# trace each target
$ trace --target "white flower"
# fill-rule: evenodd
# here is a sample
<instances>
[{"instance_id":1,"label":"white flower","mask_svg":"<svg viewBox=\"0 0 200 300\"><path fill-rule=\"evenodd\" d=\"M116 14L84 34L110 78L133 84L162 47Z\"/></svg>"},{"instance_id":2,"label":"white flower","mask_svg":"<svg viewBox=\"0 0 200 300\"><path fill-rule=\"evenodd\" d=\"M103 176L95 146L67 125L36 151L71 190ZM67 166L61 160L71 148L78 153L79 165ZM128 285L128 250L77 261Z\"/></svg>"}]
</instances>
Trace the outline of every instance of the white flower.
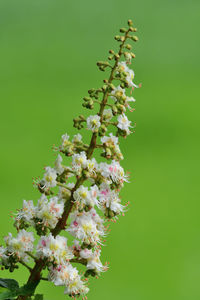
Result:
<instances>
[{"instance_id":1,"label":"white flower","mask_svg":"<svg viewBox=\"0 0 200 300\"><path fill-rule=\"evenodd\" d=\"M98 199L97 199L99 195L99 190L97 185L94 185L90 187L90 193L93 203L98 206L99 202L98 204Z\"/></svg>"},{"instance_id":2,"label":"white flower","mask_svg":"<svg viewBox=\"0 0 200 300\"><path fill-rule=\"evenodd\" d=\"M118 144L118 137L114 136L111 132L109 135L109 137L105 136L101 138L101 142L104 144L107 144L105 145L109 147L113 146L117 146Z\"/></svg>"},{"instance_id":3,"label":"white flower","mask_svg":"<svg viewBox=\"0 0 200 300\"><path fill-rule=\"evenodd\" d=\"M7 253L7 248L6 248L2 246L0 246L0 265L7 265L7 267L10 263L9 262L9 256L5 253Z\"/></svg>"},{"instance_id":4,"label":"white flower","mask_svg":"<svg viewBox=\"0 0 200 300\"><path fill-rule=\"evenodd\" d=\"M77 251L81 251L82 247L81 249L80 242L78 240L74 240L73 242L72 249Z\"/></svg>"},{"instance_id":5,"label":"white flower","mask_svg":"<svg viewBox=\"0 0 200 300\"><path fill-rule=\"evenodd\" d=\"M69 283L69 285L67 285L64 293L70 295L84 295L88 293L89 291L89 289L85 284L80 278L80 277L77 278L75 278L77 279Z\"/></svg>"},{"instance_id":6,"label":"white flower","mask_svg":"<svg viewBox=\"0 0 200 300\"><path fill-rule=\"evenodd\" d=\"M42 220L43 224L51 228L54 228L58 221L58 220L62 215L64 208L64 204L58 202L58 197L53 197L48 200L46 196L43 194L38 202L38 205L36 211L36 217Z\"/></svg>"},{"instance_id":7,"label":"white flower","mask_svg":"<svg viewBox=\"0 0 200 300\"><path fill-rule=\"evenodd\" d=\"M67 186L68 187L71 189L73 189L75 187L75 183L68 183Z\"/></svg>"},{"instance_id":8,"label":"white flower","mask_svg":"<svg viewBox=\"0 0 200 300\"><path fill-rule=\"evenodd\" d=\"M101 125L100 120L100 116L96 115L92 115L88 117L87 120L87 125L88 129L94 131L92 132L96 132Z\"/></svg>"},{"instance_id":9,"label":"white flower","mask_svg":"<svg viewBox=\"0 0 200 300\"><path fill-rule=\"evenodd\" d=\"M79 253L81 258L86 259L91 258L93 254L92 250L87 248L83 249L81 249L80 253Z\"/></svg>"},{"instance_id":10,"label":"white flower","mask_svg":"<svg viewBox=\"0 0 200 300\"><path fill-rule=\"evenodd\" d=\"M86 294L89 290L85 285L81 279L76 268L72 267L72 265L68 263L64 263L66 264L59 265L58 267L51 267L50 269L49 276L49 280L53 282L56 286L66 286L65 293L71 296L82 295Z\"/></svg>"},{"instance_id":11,"label":"white flower","mask_svg":"<svg viewBox=\"0 0 200 300\"><path fill-rule=\"evenodd\" d=\"M58 266L53 268L54 267L50 267L49 278L50 282L51 281L57 286L67 285L69 282L70 281L74 280L78 275L78 273L77 269L72 267L72 265L68 263L64 263L64 264Z\"/></svg>"},{"instance_id":12,"label":"white flower","mask_svg":"<svg viewBox=\"0 0 200 300\"><path fill-rule=\"evenodd\" d=\"M87 265L87 269L89 269L94 270L97 274L106 270L106 269L102 264L100 260L100 253L102 252L98 251L95 251L88 259Z\"/></svg>"},{"instance_id":13,"label":"white flower","mask_svg":"<svg viewBox=\"0 0 200 300\"><path fill-rule=\"evenodd\" d=\"M109 148L108 152L109 151L111 151L111 154L116 155L117 155L118 160L119 159L123 159L123 156L120 150L120 148L118 144L118 138L111 133L110 132L109 137L107 136L105 136L101 138L101 142L106 146L106 150L104 147L103 151L107 153L107 148Z\"/></svg>"},{"instance_id":14,"label":"white flower","mask_svg":"<svg viewBox=\"0 0 200 300\"><path fill-rule=\"evenodd\" d=\"M124 173L124 171L123 169L117 161L113 160L111 164L110 165L105 163L100 163L99 167L99 171L102 173L100 174L106 178L110 178L112 181L123 185L124 180L125 181L128 182L127 177Z\"/></svg>"},{"instance_id":15,"label":"white flower","mask_svg":"<svg viewBox=\"0 0 200 300\"><path fill-rule=\"evenodd\" d=\"M35 208L32 200L26 201L27 200L23 200L23 206L21 210L17 213L16 221L20 221L22 219L27 222L31 224L33 224L32 219L34 218L35 214Z\"/></svg>"},{"instance_id":16,"label":"white flower","mask_svg":"<svg viewBox=\"0 0 200 300\"><path fill-rule=\"evenodd\" d=\"M45 170L46 171L44 175L44 183L46 188L55 187L57 183L56 181L57 175L56 170L50 167L46 167Z\"/></svg>"},{"instance_id":17,"label":"white flower","mask_svg":"<svg viewBox=\"0 0 200 300\"><path fill-rule=\"evenodd\" d=\"M128 82L129 86L135 87L138 88L138 86L133 83L133 80L135 75L133 70L128 68L127 64L125 63L127 62L119 62L118 64L118 68L120 72L124 72L127 73L126 80Z\"/></svg>"},{"instance_id":18,"label":"white flower","mask_svg":"<svg viewBox=\"0 0 200 300\"><path fill-rule=\"evenodd\" d=\"M61 149L64 150L71 144L69 140L70 136L66 133L67 134L62 135L62 142Z\"/></svg>"},{"instance_id":19,"label":"white flower","mask_svg":"<svg viewBox=\"0 0 200 300\"><path fill-rule=\"evenodd\" d=\"M115 101L120 100L123 96L124 100L126 97L125 93L125 89L122 89L120 86L120 85L117 87L113 90L112 90L111 94L111 98L115 100Z\"/></svg>"},{"instance_id":20,"label":"white flower","mask_svg":"<svg viewBox=\"0 0 200 300\"><path fill-rule=\"evenodd\" d=\"M88 190L88 187L84 187L82 184L74 193L73 196L77 203L78 203L90 206L92 203L91 195L90 194Z\"/></svg>"},{"instance_id":21,"label":"white flower","mask_svg":"<svg viewBox=\"0 0 200 300\"><path fill-rule=\"evenodd\" d=\"M55 169L57 173L57 174L61 175L64 171L64 169L61 163L62 163L63 160L60 154L59 154L55 162Z\"/></svg>"},{"instance_id":22,"label":"white flower","mask_svg":"<svg viewBox=\"0 0 200 300\"><path fill-rule=\"evenodd\" d=\"M118 68L120 72L124 72L128 73L129 68L128 67L126 62L119 62L118 64Z\"/></svg>"},{"instance_id":23,"label":"white flower","mask_svg":"<svg viewBox=\"0 0 200 300\"><path fill-rule=\"evenodd\" d=\"M81 173L81 170L87 167L87 157L85 152L83 151L79 154L74 154L72 157L72 169L78 173Z\"/></svg>"},{"instance_id":24,"label":"white flower","mask_svg":"<svg viewBox=\"0 0 200 300\"><path fill-rule=\"evenodd\" d=\"M80 257L87 260L87 269L94 270L97 274L101 272L106 270L106 269L102 264L100 260L100 251L94 251L90 250L87 248L86 248L80 251Z\"/></svg>"},{"instance_id":25,"label":"white flower","mask_svg":"<svg viewBox=\"0 0 200 300\"><path fill-rule=\"evenodd\" d=\"M13 253L20 257L26 257L25 251L32 251L33 249L33 247L34 237L32 232L27 232L27 231L23 229L21 230L20 230L16 238L12 237L12 235L10 232L4 239L6 243L8 251L13 254Z\"/></svg>"},{"instance_id":26,"label":"white flower","mask_svg":"<svg viewBox=\"0 0 200 300\"><path fill-rule=\"evenodd\" d=\"M129 135L131 132L129 128L130 126L131 128L131 121L129 121L125 114L121 114L123 115L119 115L117 121L118 119L118 122L117 127L121 129L122 130L123 130Z\"/></svg>"},{"instance_id":27,"label":"white flower","mask_svg":"<svg viewBox=\"0 0 200 300\"><path fill-rule=\"evenodd\" d=\"M78 133L76 136L75 134L72 140L73 143L80 143L82 140L82 135Z\"/></svg>"},{"instance_id":28,"label":"white flower","mask_svg":"<svg viewBox=\"0 0 200 300\"><path fill-rule=\"evenodd\" d=\"M0 258L1 258L5 255L6 249L5 247L1 246L0 247Z\"/></svg>"},{"instance_id":29,"label":"white flower","mask_svg":"<svg viewBox=\"0 0 200 300\"><path fill-rule=\"evenodd\" d=\"M128 52L126 52L124 53L126 61L129 63L131 63L132 59L132 55Z\"/></svg>"},{"instance_id":30,"label":"white flower","mask_svg":"<svg viewBox=\"0 0 200 300\"><path fill-rule=\"evenodd\" d=\"M47 258L51 261L55 261L57 264L61 264L66 262L73 258L73 254L71 250L67 245L67 239L64 237L58 235L54 238L50 232L49 236L42 236L38 243L37 248L37 256L38 258L42 258L46 257Z\"/></svg>"},{"instance_id":31,"label":"white flower","mask_svg":"<svg viewBox=\"0 0 200 300\"><path fill-rule=\"evenodd\" d=\"M94 157L93 159L89 160L87 160L87 169L91 175L94 173L95 173L95 169L97 169L97 163Z\"/></svg>"},{"instance_id":32,"label":"white flower","mask_svg":"<svg viewBox=\"0 0 200 300\"><path fill-rule=\"evenodd\" d=\"M98 199L97 201L98 193L98 187L95 185L90 188L90 190L88 190L88 187L84 187L82 184L74 193L73 196L78 205L78 206L81 210L84 206L94 207L96 204L98 207Z\"/></svg>"},{"instance_id":33,"label":"white flower","mask_svg":"<svg viewBox=\"0 0 200 300\"><path fill-rule=\"evenodd\" d=\"M102 236L104 236L104 232L102 226L96 222L95 218L97 218L95 210L90 211L88 212L79 213L79 214L75 213L71 214L71 223L67 231L75 237L81 240L85 243L89 245L90 244L95 245L100 242L101 235Z\"/></svg>"},{"instance_id":34,"label":"white flower","mask_svg":"<svg viewBox=\"0 0 200 300\"><path fill-rule=\"evenodd\" d=\"M124 206L122 205L117 193L113 190L110 189L109 185L102 183L100 187L100 202L104 211L105 212L107 208L108 208L116 214L116 215L122 213L120 212L124 212Z\"/></svg>"},{"instance_id":35,"label":"white flower","mask_svg":"<svg viewBox=\"0 0 200 300\"><path fill-rule=\"evenodd\" d=\"M133 111L132 107L129 105L129 102L135 102L136 100L132 97L126 97L126 101L125 106L127 106L130 111Z\"/></svg>"},{"instance_id":36,"label":"white flower","mask_svg":"<svg viewBox=\"0 0 200 300\"><path fill-rule=\"evenodd\" d=\"M110 109L104 109L103 115L105 120L108 121L112 119L113 115L112 110Z\"/></svg>"}]
</instances>

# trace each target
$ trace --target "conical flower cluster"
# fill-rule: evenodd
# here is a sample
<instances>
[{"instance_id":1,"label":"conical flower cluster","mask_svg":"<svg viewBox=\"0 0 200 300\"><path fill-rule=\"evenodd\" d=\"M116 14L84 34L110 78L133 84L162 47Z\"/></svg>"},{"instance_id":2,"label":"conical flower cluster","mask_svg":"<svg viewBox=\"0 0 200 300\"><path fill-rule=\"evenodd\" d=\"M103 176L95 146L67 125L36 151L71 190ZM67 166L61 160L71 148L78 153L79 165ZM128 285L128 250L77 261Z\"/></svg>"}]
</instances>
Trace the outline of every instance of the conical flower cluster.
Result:
<instances>
[{"instance_id":1,"label":"conical flower cluster","mask_svg":"<svg viewBox=\"0 0 200 300\"><path fill-rule=\"evenodd\" d=\"M5 238L5 246L0 247L1 265L12 272L20 263L27 267L31 273L28 283L42 279L42 270L47 269L49 274L47 279L57 285L65 286L65 293L72 297L85 296L89 290L85 278L91 276L97 276L107 270L107 264L103 265L100 259L101 249L107 232L109 221L116 221L118 217L126 211L126 203L122 203L120 196L120 191L129 179L120 163L123 158L119 144L120 137L126 137L130 134L134 127L126 114L134 108L130 105L136 101L131 95L133 89L138 87L134 81L134 73L130 66L132 60L135 56L131 51L131 45L127 43L127 39L137 41L137 37L131 34L137 30L131 26L133 21L128 21L128 28L119 29L122 35L114 37L119 43L119 50L116 54L113 50L109 51L108 61L96 63L101 71L110 70L109 77L105 79L101 88L88 90L88 96L83 98L83 106L91 111L99 107L98 112L92 112L89 117L80 116L74 119L74 127L79 130L84 128L90 130L92 135L89 143L83 141L83 136L79 133L71 137L66 133L61 136L61 145L55 149L59 152L54 165L45 168L43 178L35 183L41 195L36 204L31 200L24 200L22 208L18 211L14 224L17 230L17 236L12 236L11 232ZM84 274L79 273L77 268L78 264L84 265L86 269ZM96 148L101 154L101 158L94 158ZM33 269L27 265L34 259L35 265ZM73 243L68 241L67 235L71 235L74 239ZM35 239L35 232L40 237Z\"/></svg>"}]
</instances>

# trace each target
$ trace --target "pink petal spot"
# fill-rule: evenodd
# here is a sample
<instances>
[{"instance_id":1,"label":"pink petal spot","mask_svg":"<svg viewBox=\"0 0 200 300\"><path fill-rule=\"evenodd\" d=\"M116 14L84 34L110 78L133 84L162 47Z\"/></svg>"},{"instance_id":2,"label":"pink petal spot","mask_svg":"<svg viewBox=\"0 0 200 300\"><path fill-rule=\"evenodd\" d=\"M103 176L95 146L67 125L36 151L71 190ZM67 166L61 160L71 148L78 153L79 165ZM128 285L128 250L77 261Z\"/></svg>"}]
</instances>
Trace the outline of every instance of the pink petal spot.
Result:
<instances>
[{"instance_id":1,"label":"pink petal spot","mask_svg":"<svg viewBox=\"0 0 200 300\"><path fill-rule=\"evenodd\" d=\"M41 242L43 247L46 247L46 241L45 240L41 240L43 241Z\"/></svg>"},{"instance_id":2,"label":"pink petal spot","mask_svg":"<svg viewBox=\"0 0 200 300\"><path fill-rule=\"evenodd\" d=\"M61 264L59 267L58 265L57 271L61 271L61 267L62 269Z\"/></svg>"},{"instance_id":3,"label":"pink petal spot","mask_svg":"<svg viewBox=\"0 0 200 300\"><path fill-rule=\"evenodd\" d=\"M74 221L73 224L76 228L78 226L78 222L76 221Z\"/></svg>"}]
</instances>

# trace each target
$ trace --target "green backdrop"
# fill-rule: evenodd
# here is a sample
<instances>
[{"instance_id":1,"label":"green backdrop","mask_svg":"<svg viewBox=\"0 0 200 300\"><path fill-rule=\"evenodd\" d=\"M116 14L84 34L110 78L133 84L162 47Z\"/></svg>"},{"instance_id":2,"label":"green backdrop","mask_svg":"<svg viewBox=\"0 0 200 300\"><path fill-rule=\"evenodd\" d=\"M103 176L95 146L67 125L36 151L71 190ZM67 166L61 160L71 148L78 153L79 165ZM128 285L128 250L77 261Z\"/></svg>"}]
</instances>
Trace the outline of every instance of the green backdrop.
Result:
<instances>
[{"instance_id":1,"label":"green backdrop","mask_svg":"<svg viewBox=\"0 0 200 300\"><path fill-rule=\"evenodd\" d=\"M121 217L118 223L114 226L103 250L103 261L110 261L110 270L99 279L91 281L89 299L94 300L106 299L165 300L200 300L200 228L198 187L199 163L199 48L200 44L199 31L199 18L200 2L196 0L170 0L166 1L152 0L103 0L99 1L39 0L0 0L0 73L1 115L0 121L1 137L0 160L1 164L0 181L1 214L0 223L2 236L12 230L11 212L20 207L23 199L38 199L39 193L32 186L32 178L42 174L42 168L46 165L52 164L55 158L51 148L54 143L58 145L62 134L66 132L72 135L76 131L72 126L72 118L85 111L81 106L81 98L86 95L89 88L100 86L104 75L95 66L97 60L106 59L108 49L117 46L113 37L130 17L137 27L140 40L134 47L136 58L133 64L137 83L142 82L142 89L135 91L136 111L128 116L137 123L136 133L121 143L125 158L123 166L131 172L131 184L127 184L122 192L123 199L132 203L125 217ZM42 283L37 292L45 292L45 300L64 299L63 288L57 288L49 283ZM22 268L11 276L23 283L29 274ZM8 272L1 272L1 277L8 276Z\"/></svg>"}]
</instances>

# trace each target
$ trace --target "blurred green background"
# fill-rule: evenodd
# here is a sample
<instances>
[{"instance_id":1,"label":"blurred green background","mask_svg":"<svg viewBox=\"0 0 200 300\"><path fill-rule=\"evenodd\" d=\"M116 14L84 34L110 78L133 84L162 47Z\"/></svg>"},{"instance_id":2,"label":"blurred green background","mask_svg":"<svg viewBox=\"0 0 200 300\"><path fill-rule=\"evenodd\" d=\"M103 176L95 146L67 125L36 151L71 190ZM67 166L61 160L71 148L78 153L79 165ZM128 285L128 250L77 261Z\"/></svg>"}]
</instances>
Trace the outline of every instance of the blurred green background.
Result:
<instances>
[{"instance_id":1,"label":"blurred green background","mask_svg":"<svg viewBox=\"0 0 200 300\"><path fill-rule=\"evenodd\" d=\"M111 268L99 280L92 280L89 299L177 300L200 300L200 265L199 170L199 66L199 50L200 46L199 21L200 1L170 0L166 1L130 0L75 1L59 0L0 0L0 73L1 115L0 121L1 135L0 161L1 165L0 182L1 213L0 222L2 237L9 231L13 231L10 213L21 206L22 199L38 199L39 193L32 186L32 178L42 174L42 168L46 165L52 164L55 158L50 148L54 144L59 145L61 135L66 132L72 135L76 132L72 125L72 118L85 111L81 106L81 98L86 95L89 88L100 86L105 75L99 71L95 65L96 61L105 59L110 48L116 49L117 44L113 38L120 27L125 26L127 19L132 18L138 30L139 42L133 46L137 57L133 64L137 83L142 82L143 88L135 91L136 111L128 117L137 122L136 134L121 142L125 158L123 166L131 172L132 183L124 187L123 199L131 202L131 206L125 217L121 217L118 223L114 226L103 250L103 261L110 260ZM40 294L44 291L46 300L65 299L62 288L57 288L49 283L42 283L37 290ZM11 276L23 283L27 279L28 273L22 268ZM1 277L8 276L7 272L1 272Z\"/></svg>"}]
</instances>

